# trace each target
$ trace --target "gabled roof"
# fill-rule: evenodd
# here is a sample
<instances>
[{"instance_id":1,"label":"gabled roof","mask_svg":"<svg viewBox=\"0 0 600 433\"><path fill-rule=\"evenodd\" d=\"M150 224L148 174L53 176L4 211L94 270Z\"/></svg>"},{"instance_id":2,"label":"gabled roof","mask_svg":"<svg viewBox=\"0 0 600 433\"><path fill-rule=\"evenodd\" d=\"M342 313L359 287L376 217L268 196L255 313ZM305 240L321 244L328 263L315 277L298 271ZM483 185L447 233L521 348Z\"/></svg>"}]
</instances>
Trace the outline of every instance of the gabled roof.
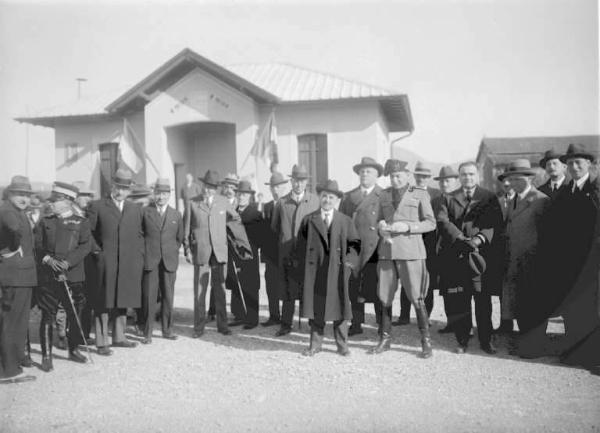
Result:
<instances>
[{"instance_id":1,"label":"gabled roof","mask_svg":"<svg viewBox=\"0 0 600 433\"><path fill-rule=\"evenodd\" d=\"M344 100L358 100L371 99L379 102L391 132L414 130L408 97L362 83L286 64L276 63L235 65L225 68L186 48L169 60L130 89L118 94L111 93L93 98L83 98L75 103L42 111L34 116L20 117L15 120L46 126L53 126L55 120L82 117L107 117L125 112L139 110L160 91L168 88L191 71L197 68L210 74L260 103L278 104Z\"/></svg>"},{"instance_id":2,"label":"gabled roof","mask_svg":"<svg viewBox=\"0 0 600 433\"><path fill-rule=\"evenodd\" d=\"M566 152L569 144L574 143L582 144L584 148L597 156L600 156L600 135L579 135L577 136L543 137L524 137L498 138L487 137L483 138L481 142L476 161L482 164L486 158L491 159L494 164L506 164L517 158L526 158L536 165L547 150L553 149L559 152Z\"/></svg>"}]
</instances>

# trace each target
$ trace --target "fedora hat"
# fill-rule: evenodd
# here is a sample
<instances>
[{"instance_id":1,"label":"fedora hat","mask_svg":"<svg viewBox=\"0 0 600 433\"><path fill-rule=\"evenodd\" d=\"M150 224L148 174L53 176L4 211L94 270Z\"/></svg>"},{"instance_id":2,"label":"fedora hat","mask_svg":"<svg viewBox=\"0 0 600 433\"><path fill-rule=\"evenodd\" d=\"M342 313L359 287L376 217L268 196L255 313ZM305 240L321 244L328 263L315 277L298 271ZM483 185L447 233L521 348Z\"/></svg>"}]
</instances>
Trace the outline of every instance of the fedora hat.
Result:
<instances>
[{"instance_id":1,"label":"fedora hat","mask_svg":"<svg viewBox=\"0 0 600 433\"><path fill-rule=\"evenodd\" d=\"M582 158L590 160L592 163L595 159L595 156L589 151L585 149L585 147L581 144L575 144L571 143L568 147L566 154L562 155L559 159L565 164L569 159L576 158Z\"/></svg>"},{"instance_id":2,"label":"fedora hat","mask_svg":"<svg viewBox=\"0 0 600 433\"><path fill-rule=\"evenodd\" d=\"M227 184L232 185L237 187L239 183L239 177L234 173L228 173L225 177L221 183L223 185Z\"/></svg>"},{"instance_id":3,"label":"fedora hat","mask_svg":"<svg viewBox=\"0 0 600 433\"><path fill-rule=\"evenodd\" d=\"M562 154L553 149L550 149L545 152L543 157L539 162L539 166L544 169L545 169L546 163L551 160L555 159L559 159L559 161Z\"/></svg>"},{"instance_id":4,"label":"fedora hat","mask_svg":"<svg viewBox=\"0 0 600 433\"><path fill-rule=\"evenodd\" d=\"M133 178L132 173L128 170L123 168L119 168L115 173L112 179L113 184L123 187L127 188L131 188L133 182Z\"/></svg>"},{"instance_id":5,"label":"fedora hat","mask_svg":"<svg viewBox=\"0 0 600 433\"><path fill-rule=\"evenodd\" d=\"M92 198L95 194L95 191L94 191L88 187L86 183L83 181L75 181L77 182L73 182L73 185L77 187L79 190L78 196L92 196Z\"/></svg>"},{"instance_id":6,"label":"fedora hat","mask_svg":"<svg viewBox=\"0 0 600 433\"><path fill-rule=\"evenodd\" d=\"M290 177L294 179L307 179L310 177L305 167L301 165L295 164L292 169L292 173L291 173Z\"/></svg>"},{"instance_id":7,"label":"fedora hat","mask_svg":"<svg viewBox=\"0 0 600 433\"><path fill-rule=\"evenodd\" d=\"M388 175L395 172L402 171L408 172L409 170L407 168L408 163L406 161L402 161L397 159L388 159L385 164L384 169L384 175Z\"/></svg>"},{"instance_id":8,"label":"fedora hat","mask_svg":"<svg viewBox=\"0 0 600 433\"><path fill-rule=\"evenodd\" d=\"M204 184L216 187L220 184L219 174L217 171L209 169L204 176L205 177L198 177L198 179L204 183Z\"/></svg>"},{"instance_id":9,"label":"fedora hat","mask_svg":"<svg viewBox=\"0 0 600 433\"><path fill-rule=\"evenodd\" d=\"M17 175L12 177L11 182L6 188L6 191L10 192L21 193L25 193L32 194L33 192L28 177Z\"/></svg>"},{"instance_id":10,"label":"fedora hat","mask_svg":"<svg viewBox=\"0 0 600 433\"><path fill-rule=\"evenodd\" d=\"M453 167L448 165L449 166L444 166L440 169L439 176L432 179L436 180L436 181L449 178L458 178L459 176L458 172L455 171Z\"/></svg>"},{"instance_id":11,"label":"fedora hat","mask_svg":"<svg viewBox=\"0 0 600 433\"><path fill-rule=\"evenodd\" d=\"M76 199L79 194L79 189L75 185L64 182L58 181L54 182L52 187L50 200L56 199L61 196L65 196L72 201Z\"/></svg>"},{"instance_id":12,"label":"fedora hat","mask_svg":"<svg viewBox=\"0 0 600 433\"><path fill-rule=\"evenodd\" d=\"M172 190L170 184L170 182L168 178L158 178L153 186L154 191L155 193L164 192L171 192Z\"/></svg>"},{"instance_id":13,"label":"fedora hat","mask_svg":"<svg viewBox=\"0 0 600 433\"><path fill-rule=\"evenodd\" d=\"M378 173L378 177L382 175L384 170L382 165L376 162L373 158L369 157L362 157L361 162L353 166L353 171L358 174L361 168L367 167L371 167L376 169Z\"/></svg>"},{"instance_id":14,"label":"fedora hat","mask_svg":"<svg viewBox=\"0 0 600 433\"><path fill-rule=\"evenodd\" d=\"M284 183L288 182L288 179L285 179L283 175L281 173L277 172L273 172L268 183L265 183L265 185L274 186Z\"/></svg>"},{"instance_id":15,"label":"fedora hat","mask_svg":"<svg viewBox=\"0 0 600 433\"><path fill-rule=\"evenodd\" d=\"M413 171L413 175L430 176L428 177L432 176L431 167L430 169L429 165L421 161L417 161L415 165L415 167Z\"/></svg>"},{"instance_id":16,"label":"fedora hat","mask_svg":"<svg viewBox=\"0 0 600 433\"><path fill-rule=\"evenodd\" d=\"M256 192L252 189L252 187L250 181L246 180L241 180L238 185L237 192L240 193L250 193L252 194Z\"/></svg>"},{"instance_id":17,"label":"fedora hat","mask_svg":"<svg viewBox=\"0 0 600 433\"><path fill-rule=\"evenodd\" d=\"M342 198L344 194L338 187L338 183L334 180L327 180L326 182L317 186L316 190L319 195L322 191L329 192L334 194L339 197L337 198Z\"/></svg>"},{"instance_id":18,"label":"fedora hat","mask_svg":"<svg viewBox=\"0 0 600 433\"><path fill-rule=\"evenodd\" d=\"M536 170L531 168L530 160L521 158L522 159L517 159L510 163L507 168L506 171L498 176L498 180L502 181L506 178L512 175L536 176Z\"/></svg>"},{"instance_id":19,"label":"fedora hat","mask_svg":"<svg viewBox=\"0 0 600 433\"><path fill-rule=\"evenodd\" d=\"M130 195L129 193L129 198L141 198L149 196L152 194L152 189L144 185L135 185L132 189Z\"/></svg>"}]
</instances>

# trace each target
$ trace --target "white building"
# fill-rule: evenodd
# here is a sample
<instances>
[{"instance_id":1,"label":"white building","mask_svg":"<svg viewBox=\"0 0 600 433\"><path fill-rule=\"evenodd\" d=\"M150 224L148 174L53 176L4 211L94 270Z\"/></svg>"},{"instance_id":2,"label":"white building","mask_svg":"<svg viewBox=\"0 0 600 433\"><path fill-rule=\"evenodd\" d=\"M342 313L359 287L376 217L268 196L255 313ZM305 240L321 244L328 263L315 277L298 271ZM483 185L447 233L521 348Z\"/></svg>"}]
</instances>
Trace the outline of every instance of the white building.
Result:
<instances>
[{"instance_id":1,"label":"white building","mask_svg":"<svg viewBox=\"0 0 600 433\"><path fill-rule=\"evenodd\" d=\"M270 176L269 167L273 159L277 160L279 172L289 174L293 163L303 163L311 173L311 187L328 178L337 179L342 189L350 189L357 181L350 168L363 156L372 156L383 164L391 152L390 133L413 131L413 125L408 96L285 64L242 65L224 68L188 49L184 49L125 93L93 99L83 99L71 105L16 120L55 129L56 179L66 181L85 180L100 193L106 193L112 175L119 164L125 163L136 172L136 181L143 184L152 183L158 176L170 178L178 192L187 172L201 177L210 167L223 175L231 171L251 180L261 192L268 192L264 184Z\"/></svg>"}]
</instances>

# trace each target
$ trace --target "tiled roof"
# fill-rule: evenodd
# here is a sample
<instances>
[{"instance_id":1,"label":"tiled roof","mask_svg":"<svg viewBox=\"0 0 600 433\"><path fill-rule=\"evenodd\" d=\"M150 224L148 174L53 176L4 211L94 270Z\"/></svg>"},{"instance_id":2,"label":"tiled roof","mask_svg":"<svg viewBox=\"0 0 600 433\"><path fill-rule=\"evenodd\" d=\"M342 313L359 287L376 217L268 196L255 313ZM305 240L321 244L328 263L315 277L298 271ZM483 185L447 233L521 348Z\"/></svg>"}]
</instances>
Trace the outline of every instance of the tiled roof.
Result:
<instances>
[{"instance_id":1,"label":"tiled roof","mask_svg":"<svg viewBox=\"0 0 600 433\"><path fill-rule=\"evenodd\" d=\"M264 64L246 64L227 66L229 70L271 93L284 101L311 101L356 98L364 98L390 96L391 92L362 83L348 80L332 75L314 71L282 63L268 63Z\"/></svg>"}]
</instances>

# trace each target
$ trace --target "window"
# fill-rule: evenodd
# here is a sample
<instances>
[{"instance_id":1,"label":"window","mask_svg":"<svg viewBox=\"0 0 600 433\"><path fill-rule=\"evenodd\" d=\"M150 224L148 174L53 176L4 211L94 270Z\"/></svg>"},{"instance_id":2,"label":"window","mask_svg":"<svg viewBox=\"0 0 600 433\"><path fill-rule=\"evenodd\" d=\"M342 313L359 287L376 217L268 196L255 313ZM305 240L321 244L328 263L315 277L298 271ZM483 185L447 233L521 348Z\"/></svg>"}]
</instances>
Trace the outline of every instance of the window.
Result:
<instances>
[{"instance_id":1,"label":"window","mask_svg":"<svg viewBox=\"0 0 600 433\"><path fill-rule=\"evenodd\" d=\"M327 134L307 134L298 136L298 160L299 164L307 168L310 176L307 188L314 192L317 184L323 183L327 180L328 176L327 138Z\"/></svg>"},{"instance_id":2,"label":"window","mask_svg":"<svg viewBox=\"0 0 600 433\"><path fill-rule=\"evenodd\" d=\"M66 143L65 146L65 161L66 163L70 163L74 162L78 159L78 155L80 150L80 146L76 143Z\"/></svg>"}]
</instances>

